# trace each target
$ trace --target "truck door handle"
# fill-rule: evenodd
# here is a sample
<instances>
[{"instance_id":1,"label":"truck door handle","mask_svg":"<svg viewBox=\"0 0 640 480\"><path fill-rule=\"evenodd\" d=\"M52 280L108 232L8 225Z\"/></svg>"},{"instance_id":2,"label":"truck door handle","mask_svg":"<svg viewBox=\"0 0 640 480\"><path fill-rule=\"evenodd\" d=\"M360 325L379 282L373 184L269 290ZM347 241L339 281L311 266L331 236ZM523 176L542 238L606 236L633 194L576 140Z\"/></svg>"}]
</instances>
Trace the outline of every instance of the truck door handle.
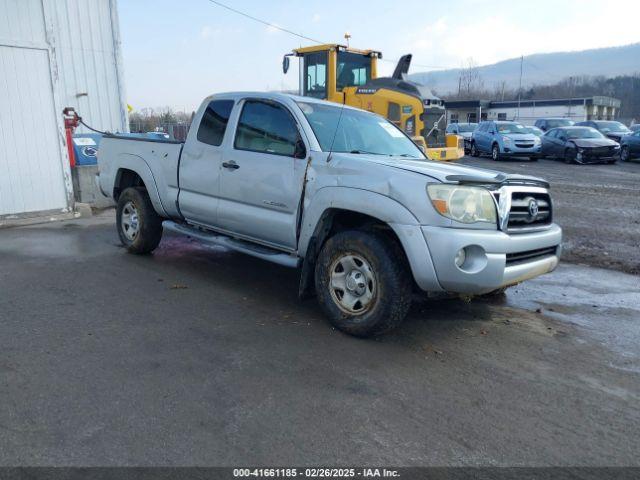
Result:
<instances>
[{"instance_id":1,"label":"truck door handle","mask_svg":"<svg viewBox=\"0 0 640 480\"><path fill-rule=\"evenodd\" d=\"M228 162L223 162L222 165L225 168L233 170L239 169L240 167L235 161L232 161Z\"/></svg>"}]
</instances>

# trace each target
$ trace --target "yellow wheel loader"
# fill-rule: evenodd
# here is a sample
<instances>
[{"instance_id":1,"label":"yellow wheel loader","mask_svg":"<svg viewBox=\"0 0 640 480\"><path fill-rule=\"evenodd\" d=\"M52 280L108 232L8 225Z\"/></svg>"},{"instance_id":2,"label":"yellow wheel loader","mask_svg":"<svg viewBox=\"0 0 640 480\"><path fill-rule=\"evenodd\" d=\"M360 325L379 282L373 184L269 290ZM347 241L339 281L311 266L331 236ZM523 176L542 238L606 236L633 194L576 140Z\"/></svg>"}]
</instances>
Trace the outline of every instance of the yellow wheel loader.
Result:
<instances>
[{"instance_id":1,"label":"yellow wheel loader","mask_svg":"<svg viewBox=\"0 0 640 480\"><path fill-rule=\"evenodd\" d=\"M464 145L462 137L455 135L445 135L446 121L444 102L433 94L426 86L410 81L406 77L411 61L411 55L405 55L399 60L392 77L377 77L377 60L383 57L380 52L369 50L359 50L336 44L326 44L296 49L283 57L283 72L287 73L291 56L299 57L300 63L299 94L345 104L374 112L384 116L395 124L423 148L430 159L448 161L461 159L464 155Z\"/></svg>"}]
</instances>

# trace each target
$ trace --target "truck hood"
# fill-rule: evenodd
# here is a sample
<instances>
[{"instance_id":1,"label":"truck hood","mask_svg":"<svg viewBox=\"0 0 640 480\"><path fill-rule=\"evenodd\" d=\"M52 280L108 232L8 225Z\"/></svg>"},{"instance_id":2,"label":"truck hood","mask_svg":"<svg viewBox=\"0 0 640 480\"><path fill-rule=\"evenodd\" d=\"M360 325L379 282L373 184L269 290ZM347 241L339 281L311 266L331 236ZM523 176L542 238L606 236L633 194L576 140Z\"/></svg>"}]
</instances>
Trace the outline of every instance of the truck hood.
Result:
<instances>
[{"instance_id":1,"label":"truck hood","mask_svg":"<svg viewBox=\"0 0 640 480\"><path fill-rule=\"evenodd\" d=\"M359 155L357 156L377 164L412 172L428 176L443 183L466 183L489 184L499 184L507 182L520 183L530 183L537 184L548 187L548 183L545 180L535 177L512 174L507 174L496 171L474 167L426 160L415 160L399 157L388 157L376 155Z\"/></svg>"}]
</instances>

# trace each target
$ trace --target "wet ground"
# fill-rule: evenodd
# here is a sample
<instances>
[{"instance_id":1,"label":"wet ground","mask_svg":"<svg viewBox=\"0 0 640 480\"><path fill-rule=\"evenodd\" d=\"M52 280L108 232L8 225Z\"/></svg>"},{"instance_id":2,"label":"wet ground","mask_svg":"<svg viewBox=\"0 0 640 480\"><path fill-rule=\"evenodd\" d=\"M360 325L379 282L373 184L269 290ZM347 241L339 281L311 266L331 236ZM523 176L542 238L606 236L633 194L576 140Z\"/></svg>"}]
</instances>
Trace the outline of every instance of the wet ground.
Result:
<instances>
[{"instance_id":1,"label":"wet ground","mask_svg":"<svg viewBox=\"0 0 640 480\"><path fill-rule=\"evenodd\" d=\"M101 217L0 231L0 465L364 465L640 465L640 284L637 276L563 263L557 271L509 290L506 296L491 300L447 300L418 302L399 331L376 340L354 339L330 328L314 301L297 302L297 272L220 249L208 249L181 237L167 235L154 256L132 257L119 247L110 211Z\"/></svg>"},{"instance_id":2,"label":"wet ground","mask_svg":"<svg viewBox=\"0 0 640 480\"><path fill-rule=\"evenodd\" d=\"M608 165L567 165L563 162L551 160L540 160L536 162L518 159L495 162L488 157L476 158L466 157L461 163L513 173L528 174L545 178L551 184L555 210L555 221L562 226L564 233L564 260L623 271L640 275L640 160Z\"/></svg>"}]
</instances>

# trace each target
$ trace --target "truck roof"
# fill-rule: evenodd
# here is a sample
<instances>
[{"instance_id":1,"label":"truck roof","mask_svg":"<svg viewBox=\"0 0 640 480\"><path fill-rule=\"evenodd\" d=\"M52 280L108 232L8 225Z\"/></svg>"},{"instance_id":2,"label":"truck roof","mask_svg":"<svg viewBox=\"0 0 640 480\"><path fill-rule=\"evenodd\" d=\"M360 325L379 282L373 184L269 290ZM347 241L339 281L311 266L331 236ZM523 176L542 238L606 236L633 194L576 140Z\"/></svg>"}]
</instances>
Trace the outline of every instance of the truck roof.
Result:
<instances>
[{"instance_id":1,"label":"truck roof","mask_svg":"<svg viewBox=\"0 0 640 480\"><path fill-rule=\"evenodd\" d=\"M307 97L289 93L279 92L242 91L240 92L226 92L209 95L204 101L208 102L215 99L226 99L239 100L245 98L252 98L276 100L286 104L291 101L298 102L325 104L338 108L342 107L354 110L367 111L350 106L311 97ZM373 112L367 112L375 115Z\"/></svg>"}]
</instances>

